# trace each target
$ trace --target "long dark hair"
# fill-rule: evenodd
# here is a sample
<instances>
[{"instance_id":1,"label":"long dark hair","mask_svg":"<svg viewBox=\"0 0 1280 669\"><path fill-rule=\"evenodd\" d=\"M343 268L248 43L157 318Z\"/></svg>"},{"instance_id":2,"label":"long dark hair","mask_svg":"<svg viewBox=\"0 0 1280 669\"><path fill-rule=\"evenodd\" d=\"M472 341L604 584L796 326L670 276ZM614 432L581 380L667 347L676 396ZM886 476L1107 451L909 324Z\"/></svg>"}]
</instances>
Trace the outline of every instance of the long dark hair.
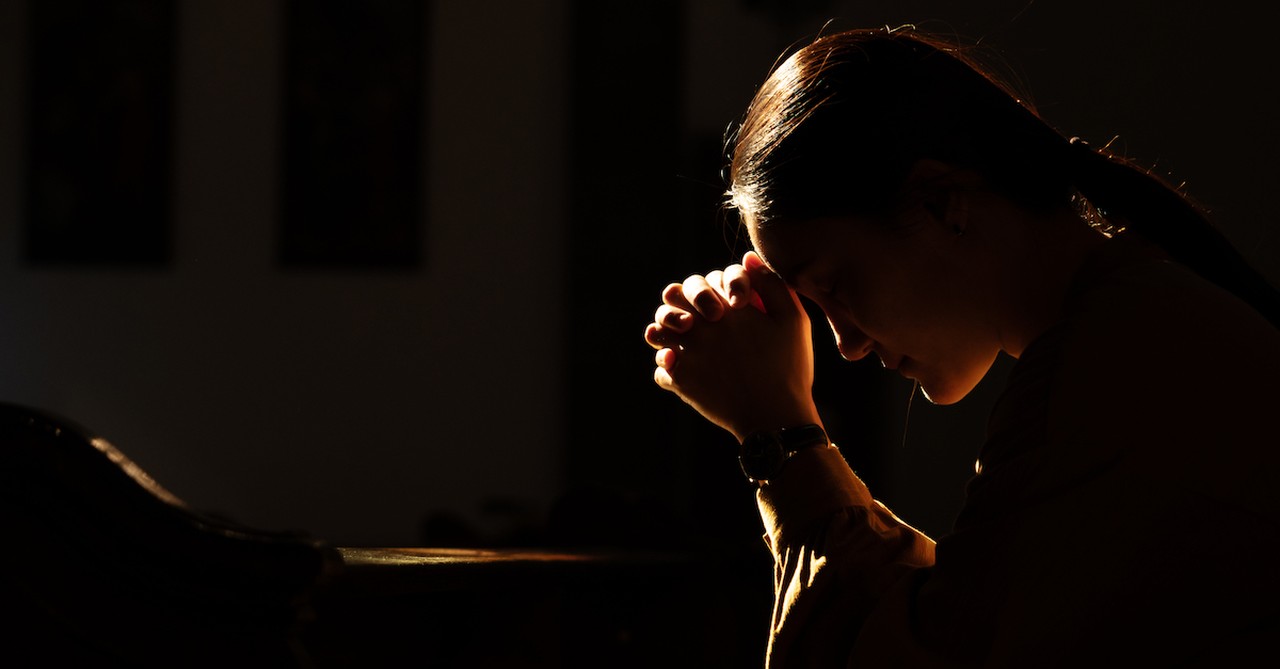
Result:
<instances>
[{"instance_id":1,"label":"long dark hair","mask_svg":"<svg viewBox=\"0 0 1280 669\"><path fill-rule=\"evenodd\" d=\"M1158 176L1107 149L1072 140L1045 122L1033 107L973 56L970 48L908 28L851 30L820 36L779 63L755 95L736 131L727 140L732 149L726 202L747 225L766 226L827 216L876 215L896 205L909 169L920 159L930 158L978 172L995 189L1026 208L1039 211L1081 206L1162 247L1171 257L1246 301L1280 328L1280 293L1228 242L1198 205Z\"/></svg>"}]
</instances>

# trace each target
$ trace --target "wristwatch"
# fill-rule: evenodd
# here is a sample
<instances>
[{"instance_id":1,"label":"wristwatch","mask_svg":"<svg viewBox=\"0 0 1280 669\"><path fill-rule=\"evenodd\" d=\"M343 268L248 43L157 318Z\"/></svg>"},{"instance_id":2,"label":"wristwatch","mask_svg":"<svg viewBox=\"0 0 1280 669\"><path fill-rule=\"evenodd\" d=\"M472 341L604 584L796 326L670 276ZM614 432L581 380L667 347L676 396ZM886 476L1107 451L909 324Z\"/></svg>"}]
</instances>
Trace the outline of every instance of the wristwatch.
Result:
<instances>
[{"instance_id":1,"label":"wristwatch","mask_svg":"<svg viewBox=\"0 0 1280 669\"><path fill-rule=\"evenodd\" d=\"M739 455L739 462L743 472L749 481L757 483L766 482L777 476L787 461L799 451L812 447L827 447L830 442L827 434L821 426L814 424L809 424L796 427L761 431L748 435L741 444Z\"/></svg>"}]
</instances>

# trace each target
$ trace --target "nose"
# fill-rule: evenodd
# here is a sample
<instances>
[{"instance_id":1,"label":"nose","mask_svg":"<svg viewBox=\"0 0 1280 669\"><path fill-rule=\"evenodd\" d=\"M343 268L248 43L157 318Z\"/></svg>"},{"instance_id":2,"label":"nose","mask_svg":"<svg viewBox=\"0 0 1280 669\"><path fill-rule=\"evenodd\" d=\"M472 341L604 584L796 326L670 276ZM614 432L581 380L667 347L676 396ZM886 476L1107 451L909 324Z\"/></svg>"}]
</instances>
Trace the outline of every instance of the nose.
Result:
<instances>
[{"instance_id":1,"label":"nose","mask_svg":"<svg viewBox=\"0 0 1280 669\"><path fill-rule=\"evenodd\" d=\"M828 323L834 335L838 349L842 357L848 361L853 362L860 360L872 351L874 341L852 324L833 318L828 314Z\"/></svg>"}]
</instances>

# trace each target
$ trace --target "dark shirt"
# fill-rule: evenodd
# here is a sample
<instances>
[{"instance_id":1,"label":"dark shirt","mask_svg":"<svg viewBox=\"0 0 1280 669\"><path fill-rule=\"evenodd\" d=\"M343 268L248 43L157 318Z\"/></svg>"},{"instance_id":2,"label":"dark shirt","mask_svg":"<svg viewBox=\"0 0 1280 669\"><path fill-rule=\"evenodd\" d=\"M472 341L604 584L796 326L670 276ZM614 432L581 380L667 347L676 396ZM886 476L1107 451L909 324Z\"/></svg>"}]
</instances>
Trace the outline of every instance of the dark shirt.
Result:
<instances>
[{"instance_id":1,"label":"dark shirt","mask_svg":"<svg viewBox=\"0 0 1280 669\"><path fill-rule=\"evenodd\" d=\"M769 667L946 667L1219 666L1280 641L1280 436L1280 333L1247 305L1176 264L1111 245L1081 271L1061 321L1025 349L990 417L988 436L953 530L935 543L877 502L834 447L796 456L778 478L759 490L758 501L776 568L776 600L768 661Z\"/></svg>"}]
</instances>

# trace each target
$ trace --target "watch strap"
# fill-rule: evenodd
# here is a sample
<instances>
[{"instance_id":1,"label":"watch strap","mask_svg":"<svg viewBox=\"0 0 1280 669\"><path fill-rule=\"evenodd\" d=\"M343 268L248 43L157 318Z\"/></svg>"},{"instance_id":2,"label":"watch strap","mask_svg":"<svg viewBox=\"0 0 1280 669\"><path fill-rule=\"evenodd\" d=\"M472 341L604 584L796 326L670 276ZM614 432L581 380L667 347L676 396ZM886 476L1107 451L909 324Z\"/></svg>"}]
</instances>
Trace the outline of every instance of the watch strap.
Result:
<instances>
[{"instance_id":1,"label":"watch strap","mask_svg":"<svg viewBox=\"0 0 1280 669\"><path fill-rule=\"evenodd\" d=\"M819 424L807 424L799 426L773 430L760 431L747 436L740 445L739 462L745 476L752 482L761 483L777 476L787 461L799 451L814 447L824 447L830 444L829 436Z\"/></svg>"}]
</instances>

